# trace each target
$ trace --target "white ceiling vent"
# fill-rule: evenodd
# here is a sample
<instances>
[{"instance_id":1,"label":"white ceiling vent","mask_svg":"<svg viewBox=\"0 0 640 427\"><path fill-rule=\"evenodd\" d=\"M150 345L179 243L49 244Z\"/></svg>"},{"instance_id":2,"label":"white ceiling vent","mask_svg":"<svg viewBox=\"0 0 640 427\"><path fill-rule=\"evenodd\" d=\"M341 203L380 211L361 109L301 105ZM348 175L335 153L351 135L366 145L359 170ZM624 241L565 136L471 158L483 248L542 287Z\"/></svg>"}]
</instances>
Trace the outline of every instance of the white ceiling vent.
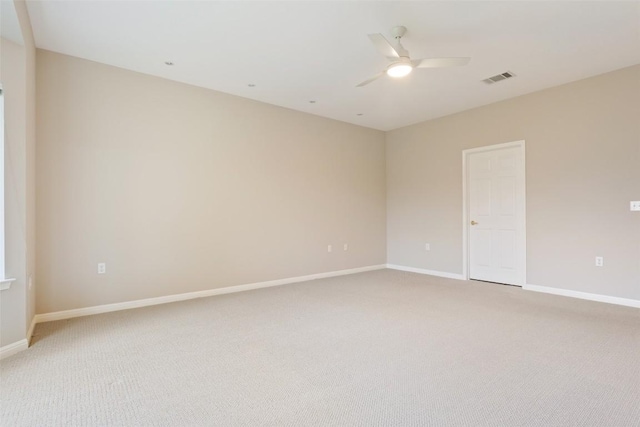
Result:
<instances>
[{"instance_id":1,"label":"white ceiling vent","mask_svg":"<svg viewBox=\"0 0 640 427\"><path fill-rule=\"evenodd\" d=\"M483 80L486 84L491 84L504 80L514 77L515 77L515 74L509 71L502 73L488 78Z\"/></svg>"}]
</instances>

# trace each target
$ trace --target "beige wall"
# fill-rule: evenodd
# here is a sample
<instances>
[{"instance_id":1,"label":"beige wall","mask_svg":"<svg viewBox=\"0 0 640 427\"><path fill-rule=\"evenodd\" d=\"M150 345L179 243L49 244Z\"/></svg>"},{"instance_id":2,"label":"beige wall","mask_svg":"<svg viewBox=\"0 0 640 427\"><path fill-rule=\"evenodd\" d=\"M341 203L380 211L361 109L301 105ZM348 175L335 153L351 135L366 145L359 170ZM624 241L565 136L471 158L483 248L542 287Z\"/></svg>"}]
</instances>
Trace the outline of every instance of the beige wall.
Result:
<instances>
[{"instance_id":1,"label":"beige wall","mask_svg":"<svg viewBox=\"0 0 640 427\"><path fill-rule=\"evenodd\" d=\"M386 187L384 133L50 52L38 50L37 255L38 292L37 312L42 313L384 263L455 273L462 273L462 149L524 139L527 144L527 283L640 300L640 214L629 211L629 200L640 200L640 65L386 133ZM96 275L97 262L107 262L107 275ZM605 267L595 268L594 256L604 256ZM326 253L326 244L334 245L334 253ZM350 251L341 251L342 243L350 244ZM425 242L431 243L431 252L424 252Z\"/></svg>"},{"instance_id":2,"label":"beige wall","mask_svg":"<svg viewBox=\"0 0 640 427\"><path fill-rule=\"evenodd\" d=\"M29 277L34 279L35 261L35 117L35 47L28 13L24 1L2 2L0 9L17 17L22 36L21 44L0 38L0 80L3 84L5 120L5 247L6 276L16 279L10 289L0 292L0 347L25 339L35 313L35 285L29 287Z\"/></svg>"},{"instance_id":3,"label":"beige wall","mask_svg":"<svg viewBox=\"0 0 640 427\"><path fill-rule=\"evenodd\" d=\"M527 283L532 284L640 300L640 212L629 212L629 202L640 198L640 65L389 132L386 136L387 156L387 217L388 263L452 273L462 273L462 150L518 140L526 140L527 218ZM594 267L594 256L604 256L604 267ZM425 242L431 243L431 252L424 252Z\"/></svg>"},{"instance_id":4,"label":"beige wall","mask_svg":"<svg viewBox=\"0 0 640 427\"><path fill-rule=\"evenodd\" d=\"M385 160L384 133L55 53L39 50L37 54L37 139L37 271L39 282L36 311L43 313L385 263ZM96 271L98 262L107 262L107 275L98 275ZM327 254L327 244L333 244L334 252ZM349 251L342 251L342 243L349 243Z\"/></svg>"}]
</instances>

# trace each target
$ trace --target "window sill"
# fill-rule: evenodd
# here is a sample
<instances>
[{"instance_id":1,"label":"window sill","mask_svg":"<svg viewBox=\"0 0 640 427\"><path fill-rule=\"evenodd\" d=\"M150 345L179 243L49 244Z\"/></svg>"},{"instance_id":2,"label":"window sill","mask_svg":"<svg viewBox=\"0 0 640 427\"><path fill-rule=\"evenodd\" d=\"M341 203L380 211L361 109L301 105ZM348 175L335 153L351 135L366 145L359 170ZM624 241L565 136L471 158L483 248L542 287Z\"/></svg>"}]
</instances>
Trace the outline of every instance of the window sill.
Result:
<instances>
[{"instance_id":1,"label":"window sill","mask_svg":"<svg viewBox=\"0 0 640 427\"><path fill-rule=\"evenodd\" d=\"M13 282L17 279L13 278L6 278L8 279L4 279L0 280L0 291L8 290L11 286L12 282Z\"/></svg>"}]
</instances>

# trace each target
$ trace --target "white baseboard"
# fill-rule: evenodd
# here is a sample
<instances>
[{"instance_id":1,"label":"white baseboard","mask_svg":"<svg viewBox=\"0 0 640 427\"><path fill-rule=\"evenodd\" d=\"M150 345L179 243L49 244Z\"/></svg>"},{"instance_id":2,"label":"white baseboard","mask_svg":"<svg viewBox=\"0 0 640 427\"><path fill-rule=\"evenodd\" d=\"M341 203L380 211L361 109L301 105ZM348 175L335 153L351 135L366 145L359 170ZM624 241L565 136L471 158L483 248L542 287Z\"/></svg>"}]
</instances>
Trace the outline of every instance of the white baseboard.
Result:
<instances>
[{"instance_id":1,"label":"white baseboard","mask_svg":"<svg viewBox=\"0 0 640 427\"><path fill-rule=\"evenodd\" d=\"M35 323L39 323L78 317L155 305L192 299L251 290L319 279L339 276L375 270L383 269L387 266L385 264L363 267L295 277L255 283L218 288L208 290L185 293L152 298L75 309L35 315Z\"/></svg>"},{"instance_id":2,"label":"white baseboard","mask_svg":"<svg viewBox=\"0 0 640 427\"><path fill-rule=\"evenodd\" d=\"M31 338L36 324L36 315L32 319L26 338L0 348L0 360L27 349L29 347Z\"/></svg>"},{"instance_id":3,"label":"white baseboard","mask_svg":"<svg viewBox=\"0 0 640 427\"><path fill-rule=\"evenodd\" d=\"M23 339L16 342L0 347L0 360L4 359L28 348L28 339Z\"/></svg>"},{"instance_id":4,"label":"white baseboard","mask_svg":"<svg viewBox=\"0 0 640 427\"><path fill-rule=\"evenodd\" d=\"M385 268L391 269L410 272L447 278L459 280L466 280L464 276L461 274L437 271L403 266L391 264L387 264Z\"/></svg>"},{"instance_id":5,"label":"white baseboard","mask_svg":"<svg viewBox=\"0 0 640 427\"><path fill-rule=\"evenodd\" d=\"M587 293L583 292L557 288L527 284L522 287L525 290L552 294L594 301L626 306L640 308L640 300L629 299L598 294Z\"/></svg>"}]
</instances>

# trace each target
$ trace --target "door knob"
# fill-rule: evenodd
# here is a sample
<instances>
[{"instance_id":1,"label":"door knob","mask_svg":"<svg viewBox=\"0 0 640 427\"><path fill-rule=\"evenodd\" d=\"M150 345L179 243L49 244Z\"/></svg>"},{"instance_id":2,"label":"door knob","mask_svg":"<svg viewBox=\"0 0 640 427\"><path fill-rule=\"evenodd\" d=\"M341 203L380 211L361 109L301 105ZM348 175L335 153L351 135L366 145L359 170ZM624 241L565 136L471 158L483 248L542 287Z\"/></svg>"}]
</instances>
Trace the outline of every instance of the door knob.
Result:
<instances>
[{"instance_id":1,"label":"door knob","mask_svg":"<svg viewBox=\"0 0 640 427\"><path fill-rule=\"evenodd\" d=\"M471 225L477 225L478 223L477 222L472 220L471 223Z\"/></svg>"}]
</instances>

